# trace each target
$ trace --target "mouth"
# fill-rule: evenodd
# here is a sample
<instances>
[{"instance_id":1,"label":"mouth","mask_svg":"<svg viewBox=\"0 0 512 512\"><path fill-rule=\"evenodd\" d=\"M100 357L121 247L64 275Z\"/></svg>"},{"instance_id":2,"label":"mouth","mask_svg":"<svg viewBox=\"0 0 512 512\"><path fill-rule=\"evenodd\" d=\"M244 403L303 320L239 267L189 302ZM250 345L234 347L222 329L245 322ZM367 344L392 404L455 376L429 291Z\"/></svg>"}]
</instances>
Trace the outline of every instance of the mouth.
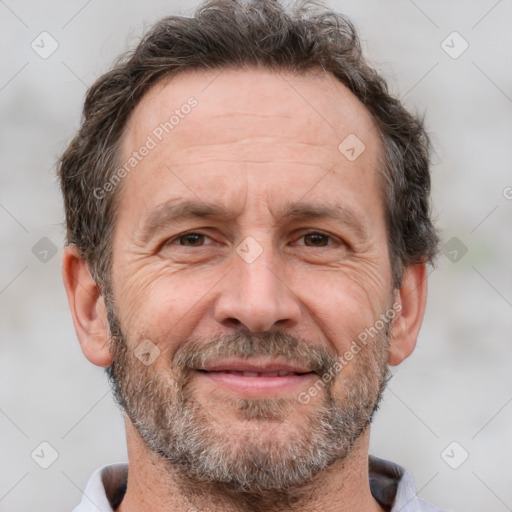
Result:
<instances>
[{"instance_id":1,"label":"mouth","mask_svg":"<svg viewBox=\"0 0 512 512\"><path fill-rule=\"evenodd\" d=\"M316 376L317 372L308 368L269 360L249 361L232 360L215 363L196 370L197 376L203 379L207 379L209 383L222 388L226 391L251 398L260 398L275 397L297 392Z\"/></svg>"}]
</instances>

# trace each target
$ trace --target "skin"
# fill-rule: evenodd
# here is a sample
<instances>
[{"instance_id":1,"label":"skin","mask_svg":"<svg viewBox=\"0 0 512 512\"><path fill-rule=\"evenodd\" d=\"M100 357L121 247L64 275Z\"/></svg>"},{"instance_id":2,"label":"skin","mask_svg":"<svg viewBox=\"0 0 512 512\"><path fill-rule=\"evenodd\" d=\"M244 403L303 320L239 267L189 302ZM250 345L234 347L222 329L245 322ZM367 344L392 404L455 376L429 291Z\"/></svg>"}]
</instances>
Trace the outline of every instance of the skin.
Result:
<instances>
[{"instance_id":1,"label":"skin","mask_svg":"<svg viewBox=\"0 0 512 512\"><path fill-rule=\"evenodd\" d=\"M375 122L360 101L331 75L321 72L302 75L258 69L186 72L152 88L131 115L124 134L120 161L124 162L171 113L193 95L199 104L123 179L113 243L112 289L118 315L133 349L145 338L155 341L161 354L153 364L156 370L167 368L174 352L186 338L228 334L238 330L259 332L277 329L314 342L341 356L349 349L351 341L394 303L401 303L401 310L394 318L387 363L397 365L413 352L424 311L426 296L425 264L406 268L400 290L392 287L379 164L382 148ZM110 366L109 333L104 301L77 250L72 245L64 251L63 275L75 327L85 357L98 366ZM188 511L191 503L178 485L176 475L145 447L130 421L126 420L129 466L129 485L119 511L134 512L146 509ZM306 508L298 503L295 510L321 511L382 510L370 494L367 465L369 428L358 440L350 458L317 475ZM198 375L194 383L195 396L235 439L251 429L260 436L271 435L284 443L306 410L311 412L317 403L296 404L287 421L279 427L261 420L257 425L240 419L233 410L212 400L212 392L232 397L291 397L313 384L310 378L292 389L231 389ZM230 212L227 218L168 219L148 241L143 228L152 209L170 200L192 200L220 204ZM337 218L283 219L280 214L290 201L318 205L341 203L361 229ZM355 134L365 144L365 151L352 163L337 148L349 134ZM250 264L235 251L247 237L254 237L263 252ZM232 502L210 492L200 510L237 511ZM183 246L192 239L175 239L187 231L206 235L197 246ZM342 379L337 379L333 389L342 394ZM333 237L303 237L312 232ZM349 363L343 372L352 371Z\"/></svg>"}]
</instances>

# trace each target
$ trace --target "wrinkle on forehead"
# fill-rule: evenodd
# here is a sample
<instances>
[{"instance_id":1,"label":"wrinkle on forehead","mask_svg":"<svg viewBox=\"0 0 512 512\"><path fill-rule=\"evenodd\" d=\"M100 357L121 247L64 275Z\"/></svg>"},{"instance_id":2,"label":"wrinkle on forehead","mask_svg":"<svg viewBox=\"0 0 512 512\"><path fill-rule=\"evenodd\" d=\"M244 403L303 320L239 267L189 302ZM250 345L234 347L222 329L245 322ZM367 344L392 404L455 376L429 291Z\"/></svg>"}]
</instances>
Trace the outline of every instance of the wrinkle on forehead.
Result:
<instances>
[{"instance_id":1,"label":"wrinkle on forehead","mask_svg":"<svg viewBox=\"0 0 512 512\"><path fill-rule=\"evenodd\" d=\"M379 131L371 115L360 101L341 83L332 75L326 72L301 75L291 72L279 72L257 68L237 70L229 69L206 71L199 70L181 72L171 79L154 86L143 98L128 120L122 147L127 153L140 146L156 126L165 121L191 97L196 98L198 105L172 131L166 138L166 142L177 146L212 143L241 136L252 128L264 131L271 137L280 137L292 139L298 142L320 146L339 143L350 133L356 133L360 138L364 138L366 146L379 146Z\"/></svg>"},{"instance_id":2,"label":"wrinkle on forehead","mask_svg":"<svg viewBox=\"0 0 512 512\"><path fill-rule=\"evenodd\" d=\"M299 198L318 182L339 173L340 183L349 188L357 182L374 188L381 150L380 136L372 117L361 102L331 74L327 73L300 76L292 73L279 74L265 69L227 69L217 73L205 71L184 72L150 90L136 108L129 119L121 150L125 159L141 146L154 129L194 96L197 104L152 150L123 181L121 193L120 209L125 209L127 203L132 211L138 203L142 210L182 193L175 189L176 185L187 194L209 197L214 191L230 201L246 205L261 201L266 193L271 193L275 185L280 187L286 196ZM354 134L364 142L366 149L354 163L349 161L339 151L338 146L349 134Z\"/></svg>"}]
</instances>

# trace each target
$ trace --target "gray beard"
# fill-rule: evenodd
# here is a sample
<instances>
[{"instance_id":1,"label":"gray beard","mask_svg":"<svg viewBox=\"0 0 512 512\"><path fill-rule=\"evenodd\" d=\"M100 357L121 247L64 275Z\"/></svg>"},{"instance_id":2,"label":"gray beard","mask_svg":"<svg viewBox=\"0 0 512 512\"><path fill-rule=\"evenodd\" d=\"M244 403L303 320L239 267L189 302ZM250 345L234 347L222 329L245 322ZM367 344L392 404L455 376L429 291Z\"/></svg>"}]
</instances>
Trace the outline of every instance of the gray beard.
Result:
<instances>
[{"instance_id":1,"label":"gray beard","mask_svg":"<svg viewBox=\"0 0 512 512\"><path fill-rule=\"evenodd\" d=\"M258 355L284 356L290 361L316 370L319 380L336 362L335 356L323 348L281 332L269 332L247 335L242 333L200 340L189 340L182 343L173 356L168 368L156 370L152 365L146 367L133 355L112 308L108 308L113 362L107 370L115 398L148 448L169 465L170 471L180 475L181 486L191 490L205 483L232 500L238 500L243 510L277 510L279 506L290 506L292 501L304 498L300 492L315 476L336 462L346 461L352 453L355 442L368 427L379 404L389 373L386 363L390 329L390 324L354 357L351 375L345 376L343 371L324 385L317 400L307 408L296 399L237 399L213 392L208 398L224 410L235 411L238 419L247 426L238 436L214 418L206 405L201 404L194 392L193 381L194 369L221 356L239 356L247 358ZM299 424L288 422L288 417L300 407L305 409ZM263 433L257 427L262 422L273 427ZM333 383L340 380L342 392L334 393ZM293 433L285 436L287 427Z\"/></svg>"}]
</instances>

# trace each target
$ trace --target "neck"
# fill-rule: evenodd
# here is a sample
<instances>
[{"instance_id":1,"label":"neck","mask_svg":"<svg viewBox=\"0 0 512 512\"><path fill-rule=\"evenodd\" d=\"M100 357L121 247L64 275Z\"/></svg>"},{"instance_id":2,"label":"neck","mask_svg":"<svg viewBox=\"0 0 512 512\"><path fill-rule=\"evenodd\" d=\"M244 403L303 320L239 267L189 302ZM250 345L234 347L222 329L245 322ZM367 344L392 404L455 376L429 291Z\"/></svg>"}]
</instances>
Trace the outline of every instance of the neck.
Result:
<instances>
[{"instance_id":1,"label":"neck","mask_svg":"<svg viewBox=\"0 0 512 512\"><path fill-rule=\"evenodd\" d=\"M191 482L159 456L149 451L128 419L126 419L127 442L129 463L127 492L121 504L114 512L141 512L145 511L158 512L257 512L265 510L296 512L347 512L351 510L358 510L362 512L380 512L384 511L370 493L368 473L368 457L369 429L360 436L349 459L335 464L315 477L307 486L268 498L252 496L222 488L210 483Z\"/></svg>"}]
</instances>

